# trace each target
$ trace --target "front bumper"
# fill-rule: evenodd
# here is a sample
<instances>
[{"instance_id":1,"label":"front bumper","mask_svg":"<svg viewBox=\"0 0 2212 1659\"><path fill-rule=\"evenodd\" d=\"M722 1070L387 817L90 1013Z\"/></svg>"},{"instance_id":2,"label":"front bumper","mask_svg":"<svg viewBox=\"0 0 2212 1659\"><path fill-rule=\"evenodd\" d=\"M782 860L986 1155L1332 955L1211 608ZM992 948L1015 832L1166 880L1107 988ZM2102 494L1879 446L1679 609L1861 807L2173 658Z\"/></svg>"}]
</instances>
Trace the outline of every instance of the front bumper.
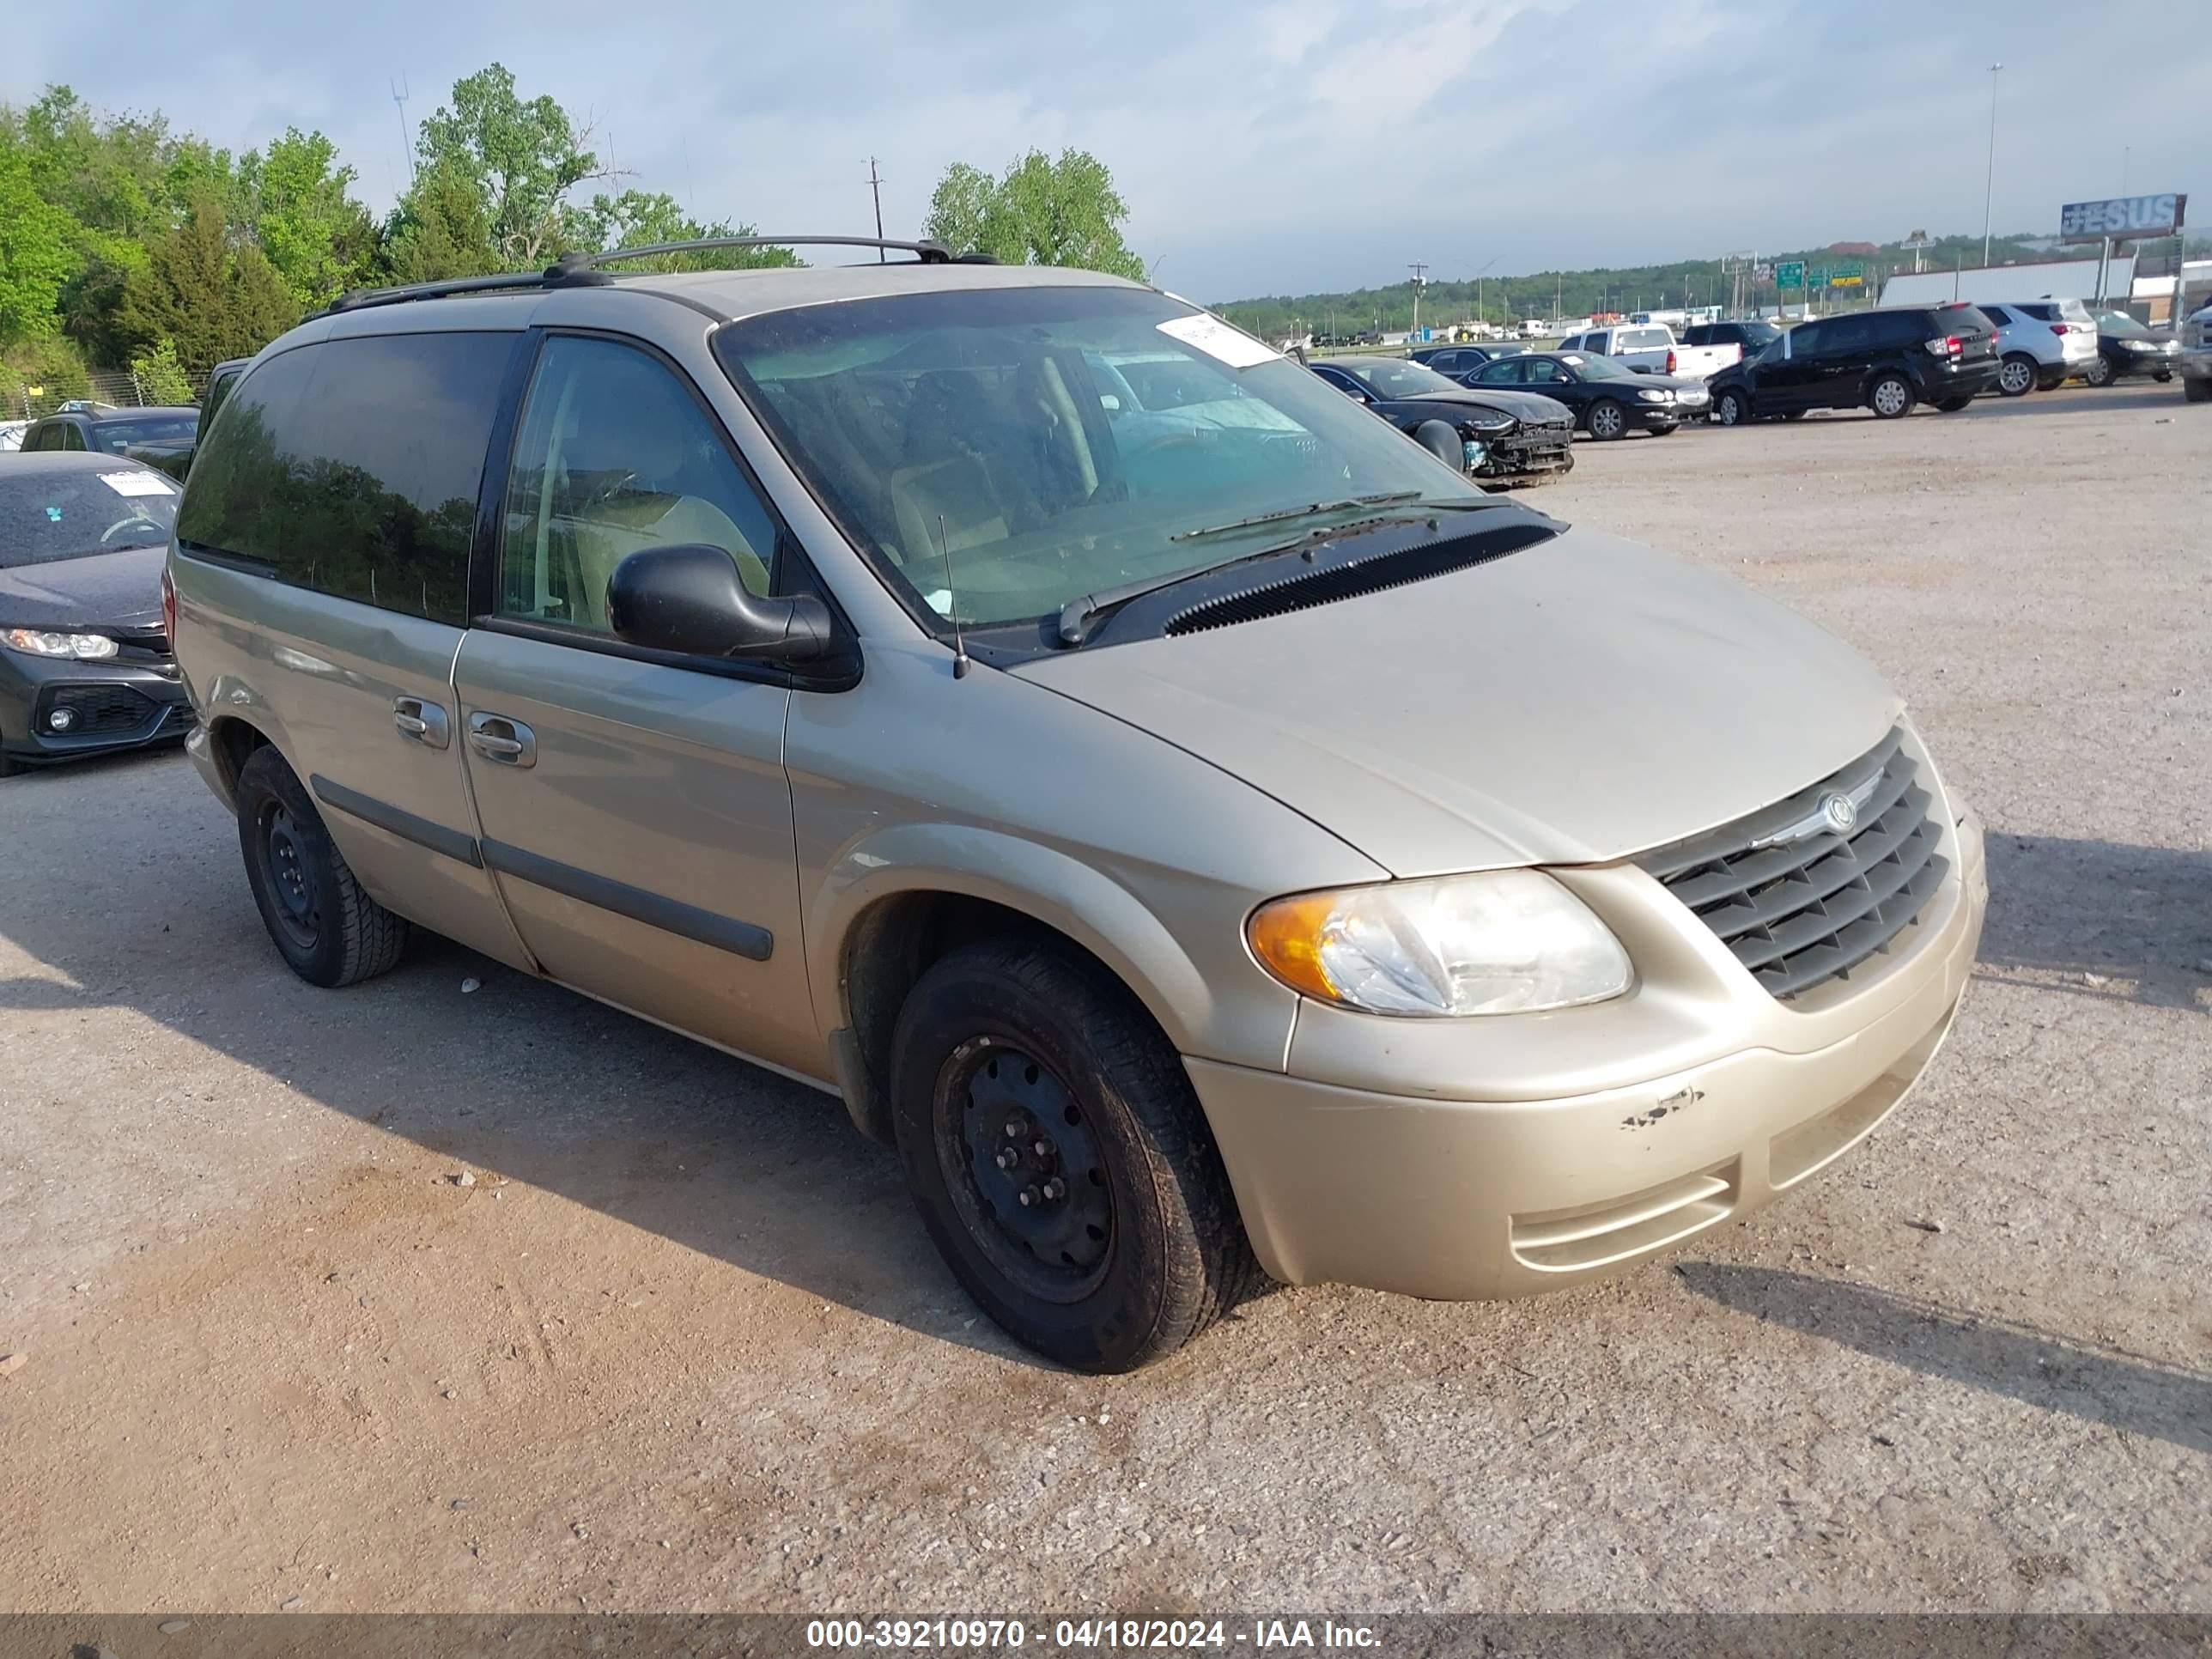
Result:
<instances>
[{"instance_id":1,"label":"front bumper","mask_svg":"<svg viewBox=\"0 0 2212 1659\"><path fill-rule=\"evenodd\" d=\"M2108 357L2116 377L2171 374L2180 371L2182 359L2186 355L2179 349L2168 350L2128 351L2123 349Z\"/></svg>"},{"instance_id":2,"label":"front bumper","mask_svg":"<svg viewBox=\"0 0 2212 1659\"><path fill-rule=\"evenodd\" d=\"M2212 346L2185 348L2173 361L2176 368L2184 379L2194 380L2212 380Z\"/></svg>"},{"instance_id":3,"label":"front bumper","mask_svg":"<svg viewBox=\"0 0 2212 1659\"><path fill-rule=\"evenodd\" d=\"M1481 483L1497 484L1536 482L1569 471L1574 466L1572 426L1562 424L1557 427L1533 428L1523 426L1508 436L1486 444L1483 460L1470 470L1470 476Z\"/></svg>"},{"instance_id":4,"label":"front bumper","mask_svg":"<svg viewBox=\"0 0 2212 1659\"><path fill-rule=\"evenodd\" d=\"M1224 1158L1248 1233L1267 1271L1286 1283L1343 1282L1437 1299L1462 1299L1535 1293L1614 1273L1732 1217L1741 1217L1812 1176L1864 1138L1903 1100L1948 1034L1974 960L1987 900L1980 827L1965 816L1955 825L1956 870L1929 900L1918 925L1930 931L1872 983L1808 1018L1769 1003L1761 1030L1769 1036L1802 1018L1825 1040L1803 1048L1759 1040L1633 1084L1555 1097L1480 1100L1412 1097L1197 1060L1186 1062ZM1534 1018L1566 1032L1575 1012Z\"/></svg>"},{"instance_id":5,"label":"front bumper","mask_svg":"<svg viewBox=\"0 0 2212 1659\"><path fill-rule=\"evenodd\" d=\"M0 654L0 749L12 760L31 763L51 763L181 740L192 725L192 713L185 690L173 671L131 663L78 661L34 657L11 650ZM52 724L57 711L65 712L68 723L59 729Z\"/></svg>"}]
</instances>

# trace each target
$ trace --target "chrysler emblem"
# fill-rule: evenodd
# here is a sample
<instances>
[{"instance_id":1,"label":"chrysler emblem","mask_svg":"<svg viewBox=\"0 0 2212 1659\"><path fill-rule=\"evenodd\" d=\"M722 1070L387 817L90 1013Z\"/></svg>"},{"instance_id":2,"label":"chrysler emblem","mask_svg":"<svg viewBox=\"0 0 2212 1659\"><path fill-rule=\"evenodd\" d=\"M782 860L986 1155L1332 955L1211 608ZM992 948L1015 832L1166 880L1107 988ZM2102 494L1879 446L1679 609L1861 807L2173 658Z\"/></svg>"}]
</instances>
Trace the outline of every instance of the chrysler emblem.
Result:
<instances>
[{"instance_id":1,"label":"chrysler emblem","mask_svg":"<svg viewBox=\"0 0 2212 1659\"><path fill-rule=\"evenodd\" d=\"M1821 811L1828 827L1837 833L1846 835L1856 827L1858 809L1849 796L1838 792L1829 793L1821 803Z\"/></svg>"}]
</instances>

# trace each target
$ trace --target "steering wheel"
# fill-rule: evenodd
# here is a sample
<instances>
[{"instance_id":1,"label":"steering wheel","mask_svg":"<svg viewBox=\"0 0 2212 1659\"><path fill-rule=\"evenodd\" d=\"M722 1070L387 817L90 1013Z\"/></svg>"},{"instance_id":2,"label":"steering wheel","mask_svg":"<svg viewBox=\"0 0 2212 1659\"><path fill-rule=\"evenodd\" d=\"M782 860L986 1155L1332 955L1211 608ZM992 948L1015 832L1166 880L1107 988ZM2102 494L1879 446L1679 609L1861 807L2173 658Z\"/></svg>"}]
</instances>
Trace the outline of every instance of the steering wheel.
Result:
<instances>
[{"instance_id":1,"label":"steering wheel","mask_svg":"<svg viewBox=\"0 0 2212 1659\"><path fill-rule=\"evenodd\" d=\"M119 532L135 526L144 526L154 530L166 536L167 529L157 521L142 512L112 525L99 538L103 545Z\"/></svg>"}]
</instances>

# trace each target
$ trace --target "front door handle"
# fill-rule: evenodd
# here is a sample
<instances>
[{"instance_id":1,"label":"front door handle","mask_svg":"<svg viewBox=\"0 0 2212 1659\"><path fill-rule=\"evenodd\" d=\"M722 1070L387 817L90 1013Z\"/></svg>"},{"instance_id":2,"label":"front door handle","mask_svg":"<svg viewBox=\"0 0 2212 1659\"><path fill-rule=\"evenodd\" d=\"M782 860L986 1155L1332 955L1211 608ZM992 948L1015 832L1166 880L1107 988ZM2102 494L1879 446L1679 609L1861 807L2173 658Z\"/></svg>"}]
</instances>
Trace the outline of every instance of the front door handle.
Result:
<instances>
[{"instance_id":1,"label":"front door handle","mask_svg":"<svg viewBox=\"0 0 2212 1659\"><path fill-rule=\"evenodd\" d=\"M499 763L521 768L532 767L538 757L535 734L526 725L495 714L478 712L469 715L469 742L480 754Z\"/></svg>"},{"instance_id":2,"label":"front door handle","mask_svg":"<svg viewBox=\"0 0 2212 1659\"><path fill-rule=\"evenodd\" d=\"M403 696L395 699L392 705L395 726L403 733L432 749L444 750L450 746L450 732L447 711L437 703L416 697Z\"/></svg>"}]
</instances>

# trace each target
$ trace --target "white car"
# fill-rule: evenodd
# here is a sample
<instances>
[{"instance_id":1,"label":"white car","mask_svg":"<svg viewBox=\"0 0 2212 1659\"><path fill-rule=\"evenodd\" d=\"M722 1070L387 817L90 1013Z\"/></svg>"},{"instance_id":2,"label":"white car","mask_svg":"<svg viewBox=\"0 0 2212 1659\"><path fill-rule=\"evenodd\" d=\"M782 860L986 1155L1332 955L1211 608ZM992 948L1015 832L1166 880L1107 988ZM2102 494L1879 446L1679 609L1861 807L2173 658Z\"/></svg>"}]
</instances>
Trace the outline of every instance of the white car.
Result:
<instances>
[{"instance_id":1,"label":"white car","mask_svg":"<svg viewBox=\"0 0 2212 1659\"><path fill-rule=\"evenodd\" d=\"M1741 361L1741 346L1703 347L1685 345L1677 341L1670 327L1655 324L1595 327L1561 341L1556 349L1612 357L1636 373L1705 379Z\"/></svg>"},{"instance_id":2,"label":"white car","mask_svg":"<svg viewBox=\"0 0 2212 1659\"><path fill-rule=\"evenodd\" d=\"M19 450L24 435L32 422L25 421L0 421L0 453Z\"/></svg>"},{"instance_id":3,"label":"white car","mask_svg":"<svg viewBox=\"0 0 2212 1659\"><path fill-rule=\"evenodd\" d=\"M1997 345L2002 358L1997 388L2006 397L2018 397L2032 390L2051 390L2067 379L2084 374L2098 357L2097 325L2081 300L2045 300L2021 302L1976 302L1976 307L1998 326Z\"/></svg>"}]
</instances>

